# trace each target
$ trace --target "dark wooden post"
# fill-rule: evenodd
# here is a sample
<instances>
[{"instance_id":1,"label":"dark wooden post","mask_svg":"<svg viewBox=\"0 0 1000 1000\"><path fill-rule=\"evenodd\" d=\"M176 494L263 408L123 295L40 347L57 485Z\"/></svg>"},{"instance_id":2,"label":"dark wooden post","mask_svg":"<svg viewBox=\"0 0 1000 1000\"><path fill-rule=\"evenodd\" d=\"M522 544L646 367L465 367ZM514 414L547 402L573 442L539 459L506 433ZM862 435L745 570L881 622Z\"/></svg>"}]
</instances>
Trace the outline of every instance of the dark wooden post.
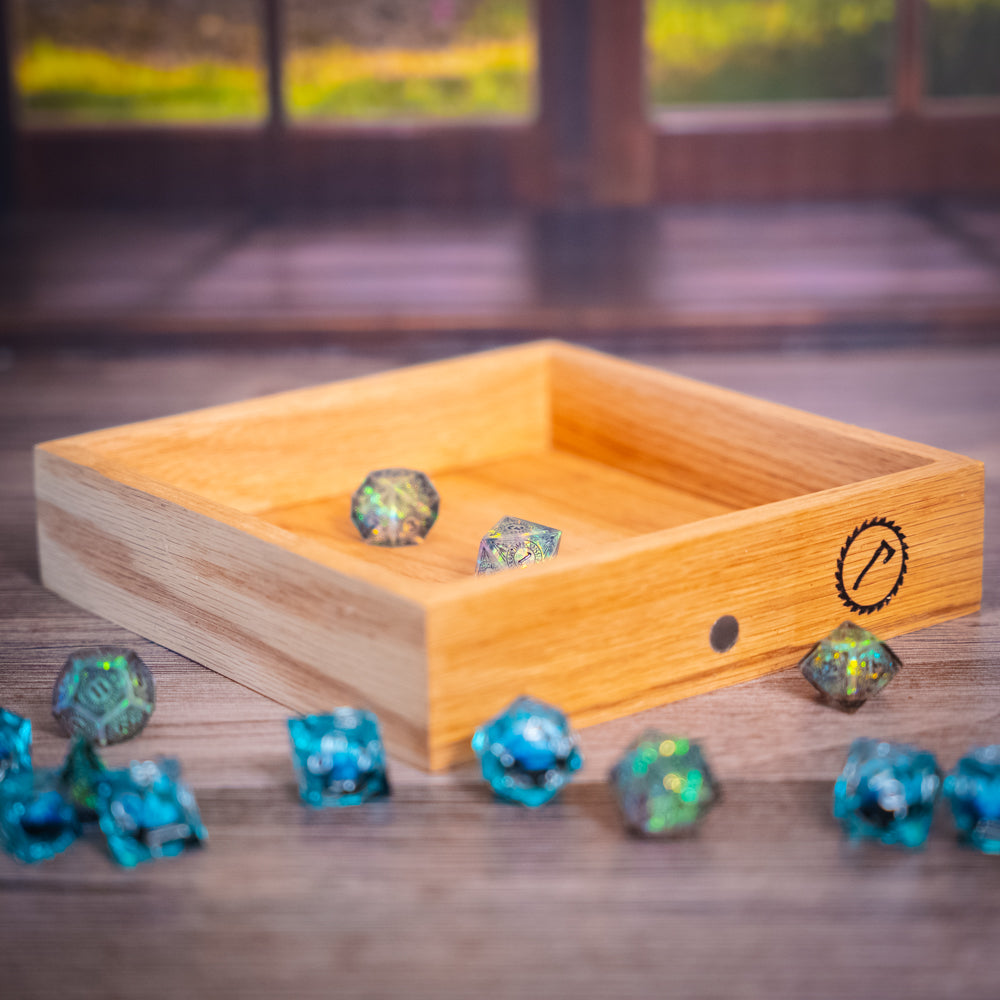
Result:
<instances>
[{"instance_id":1,"label":"dark wooden post","mask_svg":"<svg viewBox=\"0 0 1000 1000\"><path fill-rule=\"evenodd\" d=\"M924 0L896 0L895 47L893 92L895 113L899 116L907 117L919 114L923 97L924 83L923 34Z\"/></svg>"},{"instance_id":2,"label":"dark wooden post","mask_svg":"<svg viewBox=\"0 0 1000 1000\"><path fill-rule=\"evenodd\" d=\"M9 211L15 205L15 159L16 137L13 76L13 41L10 23L10 6L7 0L0 0L0 212Z\"/></svg>"}]
</instances>

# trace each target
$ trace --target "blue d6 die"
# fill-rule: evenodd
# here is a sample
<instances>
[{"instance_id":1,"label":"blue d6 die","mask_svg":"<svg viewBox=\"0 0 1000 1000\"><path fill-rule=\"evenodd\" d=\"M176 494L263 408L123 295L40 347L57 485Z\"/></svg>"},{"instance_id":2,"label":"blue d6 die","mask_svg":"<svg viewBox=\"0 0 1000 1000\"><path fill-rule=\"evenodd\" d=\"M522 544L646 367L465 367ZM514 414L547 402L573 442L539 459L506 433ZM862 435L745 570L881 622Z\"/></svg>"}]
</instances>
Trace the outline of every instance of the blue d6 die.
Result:
<instances>
[{"instance_id":1,"label":"blue d6 die","mask_svg":"<svg viewBox=\"0 0 1000 1000\"><path fill-rule=\"evenodd\" d=\"M935 802L941 782L936 760L931 753L908 745L861 738L852 743L844 768L834 787L833 813L840 821L847 836L852 839L876 839L885 844L914 848L922 846L930 829Z\"/></svg>"},{"instance_id":2,"label":"blue d6 die","mask_svg":"<svg viewBox=\"0 0 1000 1000\"><path fill-rule=\"evenodd\" d=\"M953 817L961 839L984 853L1000 855L1000 745L974 747L961 759L945 780L943 789L951 807Z\"/></svg>"},{"instance_id":3,"label":"blue d6 die","mask_svg":"<svg viewBox=\"0 0 1000 1000\"><path fill-rule=\"evenodd\" d=\"M583 759L577 745L577 739L562 711L549 704L523 695L477 730L472 741L472 747L480 759L483 776L496 794L502 798L531 807L537 807L549 801L571 778L572 774L582 766Z\"/></svg>"},{"instance_id":4,"label":"blue d6 die","mask_svg":"<svg viewBox=\"0 0 1000 1000\"><path fill-rule=\"evenodd\" d=\"M31 746L32 736L30 720L0 707L0 782L21 772L30 772L32 767L31 756Z\"/></svg>"},{"instance_id":5,"label":"blue d6 die","mask_svg":"<svg viewBox=\"0 0 1000 1000\"><path fill-rule=\"evenodd\" d=\"M294 767L302 800L312 807L356 805L389 793L384 751L375 714L366 710L342 706L329 714L288 719Z\"/></svg>"},{"instance_id":6,"label":"blue d6 die","mask_svg":"<svg viewBox=\"0 0 1000 1000\"><path fill-rule=\"evenodd\" d=\"M159 761L133 762L127 770L103 772L96 780L97 808L98 820L112 858L126 868L145 861L178 855L188 847L202 844L208 838L194 796L186 785L179 781L180 767L175 760L166 759Z\"/></svg>"},{"instance_id":7,"label":"blue d6 die","mask_svg":"<svg viewBox=\"0 0 1000 1000\"><path fill-rule=\"evenodd\" d=\"M64 794L59 772L44 770L35 772L24 771L12 776L0 786L0 842L5 850L19 860L31 863L48 859L69 847L80 833L80 826L74 806Z\"/></svg>"}]
</instances>

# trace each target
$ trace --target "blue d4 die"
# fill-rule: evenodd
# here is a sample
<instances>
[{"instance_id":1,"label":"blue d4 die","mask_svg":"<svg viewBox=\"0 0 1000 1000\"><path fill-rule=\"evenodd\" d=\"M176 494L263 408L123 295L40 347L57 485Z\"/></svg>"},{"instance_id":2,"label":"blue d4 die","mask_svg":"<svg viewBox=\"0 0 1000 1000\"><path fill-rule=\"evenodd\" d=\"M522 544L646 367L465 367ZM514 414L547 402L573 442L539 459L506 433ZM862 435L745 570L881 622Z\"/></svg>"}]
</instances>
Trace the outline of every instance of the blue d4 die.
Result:
<instances>
[{"instance_id":1,"label":"blue d4 die","mask_svg":"<svg viewBox=\"0 0 1000 1000\"><path fill-rule=\"evenodd\" d=\"M6 851L21 861L31 863L46 860L63 851L72 844L80 833L80 825L73 803L65 796L60 774L56 771L43 770L39 771L23 771L8 778L0 787L0 843Z\"/></svg>"},{"instance_id":2,"label":"blue d4 die","mask_svg":"<svg viewBox=\"0 0 1000 1000\"><path fill-rule=\"evenodd\" d=\"M9 778L21 772L30 772L32 767L31 754L32 733L30 720L0 707L0 784Z\"/></svg>"},{"instance_id":3,"label":"blue d4 die","mask_svg":"<svg viewBox=\"0 0 1000 1000\"><path fill-rule=\"evenodd\" d=\"M476 731L472 740L472 748L480 759L483 777L499 797L531 807L541 806L556 795L582 765L583 759L577 745L577 739L562 711L540 700L522 695Z\"/></svg>"},{"instance_id":4,"label":"blue d4 die","mask_svg":"<svg viewBox=\"0 0 1000 1000\"><path fill-rule=\"evenodd\" d=\"M952 810L953 818L961 839L984 853L996 855L1000 853L1000 745L974 747L960 760L945 780L943 790Z\"/></svg>"},{"instance_id":5,"label":"blue d4 die","mask_svg":"<svg viewBox=\"0 0 1000 1000\"><path fill-rule=\"evenodd\" d=\"M840 821L847 836L852 839L876 839L885 844L914 848L922 846L930 830L935 802L941 783L937 762L931 753L909 745L864 738L852 742L845 766L834 787L833 813Z\"/></svg>"},{"instance_id":6,"label":"blue d4 die","mask_svg":"<svg viewBox=\"0 0 1000 1000\"><path fill-rule=\"evenodd\" d=\"M301 798L306 804L315 807L356 805L389 793L384 751L375 714L366 710L342 706L327 714L288 719L293 762Z\"/></svg>"},{"instance_id":7,"label":"blue d4 die","mask_svg":"<svg viewBox=\"0 0 1000 1000\"><path fill-rule=\"evenodd\" d=\"M176 760L166 759L158 761L133 762L127 770L103 772L96 780L96 800L98 820L112 858L126 868L145 861L178 855L188 847L202 844L208 838L194 796L188 787L179 780L180 768Z\"/></svg>"}]
</instances>

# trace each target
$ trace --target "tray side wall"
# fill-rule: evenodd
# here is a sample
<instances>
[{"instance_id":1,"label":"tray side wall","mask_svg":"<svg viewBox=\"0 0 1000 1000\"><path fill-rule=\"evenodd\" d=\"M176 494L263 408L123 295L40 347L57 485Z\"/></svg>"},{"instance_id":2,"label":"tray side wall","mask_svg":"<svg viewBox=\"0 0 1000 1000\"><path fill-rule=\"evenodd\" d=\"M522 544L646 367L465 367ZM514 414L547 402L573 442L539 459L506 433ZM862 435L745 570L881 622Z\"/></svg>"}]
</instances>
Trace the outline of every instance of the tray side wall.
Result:
<instances>
[{"instance_id":1,"label":"tray side wall","mask_svg":"<svg viewBox=\"0 0 1000 1000\"><path fill-rule=\"evenodd\" d=\"M403 465L432 472L470 466L540 450L549 444L548 349L530 346L434 363L81 435L67 440L150 478L249 514L353 492L370 470Z\"/></svg>"},{"instance_id":2,"label":"tray side wall","mask_svg":"<svg viewBox=\"0 0 1000 1000\"><path fill-rule=\"evenodd\" d=\"M140 634L301 712L326 710L341 704L368 705L378 710L391 752L427 766L427 694L423 612L420 606L363 581L351 579L219 521L148 494L39 448L35 453L39 557L43 584L76 604Z\"/></svg>"},{"instance_id":3,"label":"tray side wall","mask_svg":"<svg viewBox=\"0 0 1000 1000\"><path fill-rule=\"evenodd\" d=\"M432 766L441 767L470 756L468 740L477 724L522 692L559 703L581 727L793 666L840 621L851 617L884 638L972 612L980 605L983 543L983 469L980 463L958 457L951 463L917 469L820 495L727 515L674 530L618 556L564 569L557 564L525 570L523 580L497 581L433 609L429 620ZM869 518L890 517L904 530L909 547L907 569L898 592L883 609L860 617L844 606L834 583L838 557L848 536ZM740 638L728 653L711 649L708 633L718 617L729 614L740 622Z\"/></svg>"},{"instance_id":4,"label":"tray side wall","mask_svg":"<svg viewBox=\"0 0 1000 1000\"><path fill-rule=\"evenodd\" d=\"M580 349L554 347L552 356L553 445L734 507L747 508L849 484L923 465L946 453L843 424L654 369Z\"/></svg>"}]
</instances>

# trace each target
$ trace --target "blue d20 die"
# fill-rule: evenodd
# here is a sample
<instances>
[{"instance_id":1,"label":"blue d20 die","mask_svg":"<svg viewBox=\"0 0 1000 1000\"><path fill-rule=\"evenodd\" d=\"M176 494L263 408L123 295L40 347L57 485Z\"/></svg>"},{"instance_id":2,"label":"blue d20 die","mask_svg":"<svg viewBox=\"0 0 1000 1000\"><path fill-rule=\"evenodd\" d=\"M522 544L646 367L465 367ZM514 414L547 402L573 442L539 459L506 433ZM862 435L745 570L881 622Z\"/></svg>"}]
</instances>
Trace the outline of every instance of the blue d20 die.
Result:
<instances>
[{"instance_id":1,"label":"blue d20 die","mask_svg":"<svg viewBox=\"0 0 1000 1000\"><path fill-rule=\"evenodd\" d=\"M498 797L531 807L541 806L556 795L583 763L576 736L563 712L551 705L531 697L521 696L477 730L472 739L472 748L480 759L483 776Z\"/></svg>"},{"instance_id":2,"label":"blue d20 die","mask_svg":"<svg viewBox=\"0 0 1000 1000\"><path fill-rule=\"evenodd\" d=\"M376 797L389 794L385 757L376 714L366 710L343 706L327 714L288 719L293 764L301 798L306 804L315 807L358 805Z\"/></svg>"},{"instance_id":3,"label":"blue d20 die","mask_svg":"<svg viewBox=\"0 0 1000 1000\"><path fill-rule=\"evenodd\" d=\"M124 867L133 867L141 862L178 855L190 846L199 846L207 840L207 832L201 820L198 806L190 789L179 780L180 768L175 760L165 759L160 761L133 762L127 770L102 772L96 782L98 820L112 858Z\"/></svg>"},{"instance_id":4,"label":"blue d20 die","mask_svg":"<svg viewBox=\"0 0 1000 1000\"><path fill-rule=\"evenodd\" d=\"M944 782L943 791L949 802L960 839L987 854L1000 854L1000 745L989 745L974 748L961 758Z\"/></svg>"},{"instance_id":5,"label":"blue d20 die","mask_svg":"<svg viewBox=\"0 0 1000 1000\"><path fill-rule=\"evenodd\" d=\"M833 812L850 839L876 839L885 844L914 848L922 846L930 829L935 802L941 783L937 762L931 753L909 745L864 738L852 742L845 766L834 787Z\"/></svg>"},{"instance_id":6,"label":"blue d20 die","mask_svg":"<svg viewBox=\"0 0 1000 1000\"><path fill-rule=\"evenodd\" d=\"M59 772L44 770L40 771L24 771L12 776L0 786L0 843L6 851L21 861L31 863L46 860L63 851L70 846L80 833L80 826L74 806L65 796Z\"/></svg>"},{"instance_id":7,"label":"blue d20 die","mask_svg":"<svg viewBox=\"0 0 1000 1000\"><path fill-rule=\"evenodd\" d=\"M32 767L31 754L32 733L30 720L0 707L0 784L19 773L30 772Z\"/></svg>"}]
</instances>

